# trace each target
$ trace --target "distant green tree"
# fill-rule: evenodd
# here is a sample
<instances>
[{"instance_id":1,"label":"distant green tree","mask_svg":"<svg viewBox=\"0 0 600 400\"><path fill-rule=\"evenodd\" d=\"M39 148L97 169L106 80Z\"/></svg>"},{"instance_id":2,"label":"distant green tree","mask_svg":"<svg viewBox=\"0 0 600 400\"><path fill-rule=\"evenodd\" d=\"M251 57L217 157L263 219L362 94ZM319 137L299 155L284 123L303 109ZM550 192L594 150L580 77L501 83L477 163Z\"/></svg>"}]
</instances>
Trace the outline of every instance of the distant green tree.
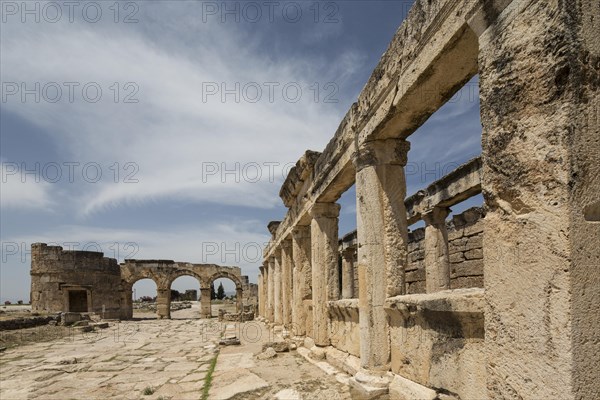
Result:
<instances>
[{"instance_id":1,"label":"distant green tree","mask_svg":"<svg viewBox=\"0 0 600 400\"><path fill-rule=\"evenodd\" d=\"M224 288L221 282L217 290L217 296L216 294L217 299L221 300L225 298L225 293Z\"/></svg>"},{"instance_id":2,"label":"distant green tree","mask_svg":"<svg viewBox=\"0 0 600 400\"><path fill-rule=\"evenodd\" d=\"M211 286L211 300L215 300L217 298L216 296L216 292L214 286L214 281Z\"/></svg>"},{"instance_id":3,"label":"distant green tree","mask_svg":"<svg viewBox=\"0 0 600 400\"><path fill-rule=\"evenodd\" d=\"M180 295L179 291L171 289L171 301L178 301L180 297Z\"/></svg>"}]
</instances>

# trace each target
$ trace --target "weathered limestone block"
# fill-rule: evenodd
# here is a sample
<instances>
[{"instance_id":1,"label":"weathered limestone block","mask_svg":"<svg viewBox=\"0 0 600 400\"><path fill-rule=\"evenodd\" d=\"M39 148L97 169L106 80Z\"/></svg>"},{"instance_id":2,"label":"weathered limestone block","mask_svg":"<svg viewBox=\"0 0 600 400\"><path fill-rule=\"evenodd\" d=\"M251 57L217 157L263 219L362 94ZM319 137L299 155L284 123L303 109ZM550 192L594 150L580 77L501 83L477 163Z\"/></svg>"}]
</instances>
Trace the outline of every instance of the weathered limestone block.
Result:
<instances>
[{"instance_id":1,"label":"weathered limestone block","mask_svg":"<svg viewBox=\"0 0 600 400\"><path fill-rule=\"evenodd\" d=\"M457 252L449 255L449 259L450 263L460 263L464 261L465 261L465 253L461 252Z\"/></svg>"},{"instance_id":2,"label":"weathered limestone block","mask_svg":"<svg viewBox=\"0 0 600 400\"><path fill-rule=\"evenodd\" d=\"M494 20L489 18L489 9L482 8L480 21L485 21L479 38L480 92L484 167L482 185L486 200L484 261L486 302L487 388L489 399L543 398L584 399L597 397L600 389L597 372L600 368L600 293L597 289L600 283L600 226L585 209L598 202L600 167L599 163L600 45L598 30L600 11L597 1L568 2L550 0L544 1L513 2Z\"/></svg>"},{"instance_id":3,"label":"weathered limestone block","mask_svg":"<svg viewBox=\"0 0 600 400\"><path fill-rule=\"evenodd\" d=\"M345 299L329 303L329 317L330 321L329 328L329 334L331 345L338 349L355 356L360 356L360 333L359 316L358 299Z\"/></svg>"},{"instance_id":4,"label":"weathered limestone block","mask_svg":"<svg viewBox=\"0 0 600 400\"><path fill-rule=\"evenodd\" d=\"M477 398L485 391L484 321L483 314L484 304L483 289L462 289L455 291L445 291L428 294L420 294L399 296L386 300L386 311L390 318L391 368L393 372L421 385L429 387L439 387L458 394L464 399Z\"/></svg>"},{"instance_id":5,"label":"weathered limestone block","mask_svg":"<svg viewBox=\"0 0 600 400\"><path fill-rule=\"evenodd\" d=\"M450 287L452 289L477 288L484 288L484 275L478 275L476 276L471 276L451 278Z\"/></svg>"},{"instance_id":6,"label":"weathered limestone block","mask_svg":"<svg viewBox=\"0 0 600 400\"><path fill-rule=\"evenodd\" d=\"M468 260L478 259L482 259L483 257L483 251L481 248L477 248L465 252L464 255L464 257Z\"/></svg>"},{"instance_id":7,"label":"weathered limestone block","mask_svg":"<svg viewBox=\"0 0 600 400\"><path fill-rule=\"evenodd\" d=\"M483 245L483 235L479 235L475 236L469 237L465 246L465 251L467 251L477 249L481 249Z\"/></svg>"},{"instance_id":8,"label":"weathered limestone block","mask_svg":"<svg viewBox=\"0 0 600 400\"><path fill-rule=\"evenodd\" d=\"M450 274L451 278L461 277L468 276L474 276L483 275L483 271L484 263L482 259L476 259L474 260L467 260L460 263L455 264L451 264L450 270L451 268Z\"/></svg>"},{"instance_id":9,"label":"weathered limestone block","mask_svg":"<svg viewBox=\"0 0 600 400\"><path fill-rule=\"evenodd\" d=\"M407 283L419 282L423 281L424 282L426 277L425 274L425 270L424 268L412 271L406 273L405 279Z\"/></svg>"}]
</instances>

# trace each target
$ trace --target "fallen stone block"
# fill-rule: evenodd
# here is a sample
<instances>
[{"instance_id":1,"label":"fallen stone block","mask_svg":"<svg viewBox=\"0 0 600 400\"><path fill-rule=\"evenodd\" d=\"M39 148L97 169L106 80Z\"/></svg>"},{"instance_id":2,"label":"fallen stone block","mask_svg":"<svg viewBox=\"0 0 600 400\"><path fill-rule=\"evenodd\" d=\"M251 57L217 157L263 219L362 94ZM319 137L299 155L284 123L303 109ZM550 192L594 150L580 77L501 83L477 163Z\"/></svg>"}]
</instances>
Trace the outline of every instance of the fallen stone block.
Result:
<instances>
[{"instance_id":1,"label":"fallen stone block","mask_svg":"<svg viewBox=\"0 0 600 400\"><path fill-rule=\"evenodd\" d=\"M257 358L261 360L269 359L275 357L277 354L275 350L272 348L270 347L261 353L257 355Z\"/></svg>"},{"instance_id":2,"label":"fallen stone block","mask_svg":"<svg viewBox=\"0 0 600 400\"><path fill-rule=\"evenodd\" d=\"M288 342L282 341L278 341L280 342L270 342L263 344L262 348L264 352L267 348L272 348L277 352L289 352L290 350L290 346Z\"/></svg>"}]
</instances>

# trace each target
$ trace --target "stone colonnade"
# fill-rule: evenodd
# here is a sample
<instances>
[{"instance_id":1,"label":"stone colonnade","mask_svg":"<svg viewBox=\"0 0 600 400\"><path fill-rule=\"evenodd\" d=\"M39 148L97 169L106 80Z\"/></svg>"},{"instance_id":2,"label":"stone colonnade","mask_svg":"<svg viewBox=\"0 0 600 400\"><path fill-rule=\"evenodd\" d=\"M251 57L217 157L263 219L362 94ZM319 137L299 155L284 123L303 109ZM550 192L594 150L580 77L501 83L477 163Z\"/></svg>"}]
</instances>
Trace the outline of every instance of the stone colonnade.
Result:
<instances>
[{"instance_id":1,"label":"stone colonnade","mask_svg":"<svg viewBox=\"0 0 600 400\"><path fill-rule=\"evenodd\" d=\"M570 3L557 1L477 0L466 2L417 0L357 100L322 153L307 151L290 171L279 194L289 211L283 221L268 224L272 235L261 270L261 317L297 337L309 336L316 347L346 351L340 366L354 375L350 382L370 398L388 391L391 398L513 398L593 398L600 390L594 371L600 369L598 346L600 263L600 194L599 134L599 75L600 45L597 33L600 10L593 0ZM455 94L478 74L482 132L482 157L471 160L408 198L405 175L410 136ZM485 217L480 237L472 236L466 227L450 245L446 221L451 207L481 192L485 196ZM356 188L357 220L356 252L338 244L338 198L354 184ZM422 272L425 292L407 294L408 226L419 220L425 221L422 268L411 272L411 279ZM483 288L453 287L453 279L471 277L483 262ZM477 260L463 259L478 242L484 242ZM360 367L346 361L358 356Z\"/></svg>"}]
</instances>

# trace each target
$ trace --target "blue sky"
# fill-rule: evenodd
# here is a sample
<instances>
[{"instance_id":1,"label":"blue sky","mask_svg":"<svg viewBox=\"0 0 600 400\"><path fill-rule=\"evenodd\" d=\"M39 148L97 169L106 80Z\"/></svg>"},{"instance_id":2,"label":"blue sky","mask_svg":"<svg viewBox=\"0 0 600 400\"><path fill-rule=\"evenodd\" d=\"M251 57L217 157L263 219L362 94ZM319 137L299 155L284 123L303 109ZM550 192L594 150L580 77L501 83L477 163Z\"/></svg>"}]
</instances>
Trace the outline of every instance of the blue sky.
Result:
<instances>
[{"instance_id":1,"label":"blue sky","mask_svg":"<svg viewBox=\"0 0 600 400\"><path fill-rule=\"evenodd\" d=\"M121 261L125 258L157 258L236 265L255 283L260 263L259 249L268 239L267 222L282 219L286 210L277 194L286 173L306 149L322 151L348 109L355 100L410 7L411 1L280 2L269 7L260 2L225 2L157 1L153 2L114 2L76 3L75 9L57 9L45 2L29 2L32 12L2 6L0 54L0 77L2 82L0 156L2 164L0 238L2 242L0 300L29 299L29 246L35 242L50 242L77 249L99 250ZM480 152L479 108L476 78L411 137L409 195ZM355 228L355 202L352 189L341 198L340 235ZM173 284L178 291L198 286L190 277ZM478 197L454 210L459 211L481 201ZM138 297L152 290L140 282Z\"/></svg>"}]
</instances>

